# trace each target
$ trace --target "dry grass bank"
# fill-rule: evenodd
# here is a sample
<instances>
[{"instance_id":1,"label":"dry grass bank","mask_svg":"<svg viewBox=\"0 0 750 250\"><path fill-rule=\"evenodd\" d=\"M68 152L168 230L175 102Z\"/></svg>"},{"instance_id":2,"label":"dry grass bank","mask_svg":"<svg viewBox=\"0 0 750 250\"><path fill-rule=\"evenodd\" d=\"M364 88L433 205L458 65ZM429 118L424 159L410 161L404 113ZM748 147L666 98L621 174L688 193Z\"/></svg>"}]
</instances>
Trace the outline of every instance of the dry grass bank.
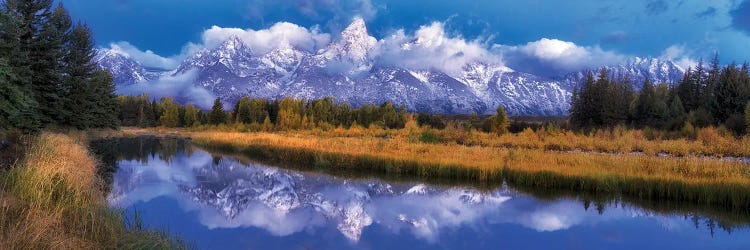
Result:
<instances>
[{"instance_id":1,"label":"dry grass bank","mask_svg":"<svg viewBox=\"0 0 750 250\"><path fill-rule=\"evenodd\" d=\"M87 151L85 135L81 134L71 136L60 134L44 133L30 141L21 162L0 175L0 248L15 249L158 249L181 247L179 243L171 240L164 233L144 230L136 223L126 223L120 212L111 210L107 205L101 187L102 183L96 173L97 160Z\"/></svg>"}]
</instances>

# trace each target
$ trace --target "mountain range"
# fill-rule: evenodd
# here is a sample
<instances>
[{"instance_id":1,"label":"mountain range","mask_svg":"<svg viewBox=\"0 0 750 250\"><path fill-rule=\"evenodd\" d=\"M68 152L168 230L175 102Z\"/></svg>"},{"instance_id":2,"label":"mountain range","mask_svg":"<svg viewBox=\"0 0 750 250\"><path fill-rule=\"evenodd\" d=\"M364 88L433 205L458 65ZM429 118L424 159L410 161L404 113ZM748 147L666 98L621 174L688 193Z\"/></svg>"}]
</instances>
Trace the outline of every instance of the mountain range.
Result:
<instances>
[{"instance_id":1,"label":"mountain range","mask_svg":"<svg viewBox=\"0 0 750 250\"><path fill-rule=\"evenodd\" d=\"M286 44L280 44L276 49L260 54L244 43L239 37L233 36L214 48L205 48L188 57L176 69L167 71L147 68L123 52L110 49L100 49L95 59L100 67L111 71L118 87L139 83L146 84L156 81L162 77L194 74L193 84L208 91L225 102L232 103L244 96L272 99L287 97L311 99L332 96L338 101L351 103L355 106L371 103L377 104L388 101L401 105L412 111L449 114L465 114L469 113L492 114L498 105L503 105L510 115L564 115L569 111L572 89L583 80L586 71L574 72L559 77L545 77L517 71L498 63L470 62L464 65L459 72L446 72L435 69L429 70L417 69L381 64L369 58L378 40L368 34L364 21L356 18L335 40L319 51L311 52ZM685 70L671 61L654 58L639 58L635 57L620 65L602 65L616 76L629 76L637 90L646 78L656 82L676 83L683 75ZM186 99L177 95L178 101Z\"/></svg>"}]
</instances>

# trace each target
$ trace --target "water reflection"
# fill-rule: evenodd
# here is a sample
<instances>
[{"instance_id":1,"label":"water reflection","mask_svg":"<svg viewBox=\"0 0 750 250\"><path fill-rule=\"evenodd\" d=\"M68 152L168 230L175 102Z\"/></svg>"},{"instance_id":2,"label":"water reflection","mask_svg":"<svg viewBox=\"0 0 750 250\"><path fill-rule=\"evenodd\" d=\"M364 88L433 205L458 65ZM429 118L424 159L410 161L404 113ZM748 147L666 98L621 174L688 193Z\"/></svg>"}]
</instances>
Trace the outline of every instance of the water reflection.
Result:
<instances>
[{"instance_id":1,"label":"water reflection","mask_svg":"<svg viewBox=\"0 0 750 250\"><path fill-rule=\"evenodd\" d=\"M329 243L316 242L309 244L329 248L383 246L382 239L417 240L418 248L479 246L488 242L471 242L471 237L480 237L482 241L502 239L505 244L514 241L499 235L522 233L528 237L540 237L554 233L581 233L593 229L602 230L598 240L605 242L625 242L626 235L633 237L650 231L665 237L676 235L701 242L672 242L690 248L712 246L749 246L746 225L718 226L726 229L713 238L717 222L711 219L704 219L690 212L663 213L619 202L601 200L594 202L595 209L589 209L591 202L568 199L543 200L503 187L487 191L461 187L448 187L405 182L386 182L375 179L358 179L303 172L241 162L231 157L217 156L191 146L180 140L159 140L152 138L127 140L108 145L116 148L110 160L117 171L112 174L111 190L108 199L113 206L126 209L137 208L155 216L174 216L179 221L196 221L190 230L182 228L182 233L202 231L198 226L215 233L224 230L260 229L272 237L295 239L306 236L310 238L328 237ZM528 242L527 247L540 246L555 246L554 238L545 245L539 242ZM177 204L177 211L159 212L163 207L168 207L171 202ZM628 230L628 226L645 227L648 231ZM342 237L329 235L334 231ZM626 243L625 248L637 246ZM339 239L345 243L331 243ZM174 226L186 226L180 222Z\"/></svg>"}]
</instances>

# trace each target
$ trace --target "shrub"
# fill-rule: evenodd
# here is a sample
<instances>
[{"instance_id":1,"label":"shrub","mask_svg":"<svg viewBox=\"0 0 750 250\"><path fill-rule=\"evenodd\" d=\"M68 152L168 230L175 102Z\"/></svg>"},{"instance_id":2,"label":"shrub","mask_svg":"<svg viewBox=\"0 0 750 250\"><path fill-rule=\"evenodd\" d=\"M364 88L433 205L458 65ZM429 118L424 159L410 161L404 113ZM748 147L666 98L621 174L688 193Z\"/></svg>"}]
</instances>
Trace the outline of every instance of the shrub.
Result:
<instances>
[{"instance_id":1,"label":"shrub","mask_svg":"<svg viewBox=\"0 0 750 250\"><path fill-rule=\"evenodd\" d=\"M422 132L419 138L419 141L425 143L429 143L434 144L439 143L443 141L442 137L435 132L435 131L431 129L427 129Z\"/></svg>"}]
</instances>

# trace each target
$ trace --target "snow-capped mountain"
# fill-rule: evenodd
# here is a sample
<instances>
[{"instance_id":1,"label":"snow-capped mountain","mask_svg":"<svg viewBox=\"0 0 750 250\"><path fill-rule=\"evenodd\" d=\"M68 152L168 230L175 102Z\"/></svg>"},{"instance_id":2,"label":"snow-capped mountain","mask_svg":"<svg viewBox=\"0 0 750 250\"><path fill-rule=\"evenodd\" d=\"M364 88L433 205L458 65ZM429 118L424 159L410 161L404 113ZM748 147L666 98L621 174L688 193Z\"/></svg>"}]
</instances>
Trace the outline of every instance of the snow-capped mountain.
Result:
<instances>
[{"instance_id":1,"label":"snow-capped mountain","mask_svg":"<svg viewBox=\"0 0 750 250\"><path fill-rule=\"evenodd\" d=\"M460 72L443 72L439 70L414 69L380 64L371 60L371 54L376 53L378 40L368 34L365 22L361 19L356 19L332 42L318 51L308 51L289 44L279 44L278 48L260 54L244 43L240 37L233 36L217 46L200 50L188 58L175 70L169 73L175 76L190 72L196 75L194 84L208 90L226 102L232 103L244 96L273 99L288 97L311 99L333 97L338 101L351 103L355 106L371 103L378 104L387 101L406 106L411 111L439 113L469 113L492 114L498 105L503 105L511 115L559 115L568 113L572 89L585 78L585 72L578 72L557 78L549 78L516 71L503 65L481 62L472 62L463 66ZM657 82L676 82L682 75L684 70L672 62L655 59L634 58L626 64L608 67L613 75L629 75L638 89L646 77ZM124 55L104 50L97 59L101 67L110 69L119 85L148 81L159 77Z\"/></svg>"},{"instance_id":2,"label":"snow-capped mountain","mask_svg":"<svg viewBox=\"0 0 750 250\"><path fill-rule=\"evenodd\" d=\"M111 49L102 49L97 51L97 53L94 58L98 65L102 69L109 70L113 75L115 83L119 85L129 85L129 84L146 82L157 79L163 74L163 71L154 69L147 69L140 63L128 56L127 54L117 50Z\"/></svg>"},{"instance_id":3,"label":"snow-capped mountain","mask_svg":"<svg viewBox=\"0 0 750 250\"><path fill-rule=\"evenodd\" d=\"M686 70L673 62L668 60L663 60L656 58L645 58L636 57L629 59L625 64L610 66L604 66L610 75L617 77L629 77L634 88L639 90L647 78L654 83L667 83L671 85L675 84L681 80ZM585 81L586 75L589 70L593 71L595 78L601 68L595 69L590 69L572 73L560 78L561 83L569 89Z\"/></svg>"}]
</instances>

